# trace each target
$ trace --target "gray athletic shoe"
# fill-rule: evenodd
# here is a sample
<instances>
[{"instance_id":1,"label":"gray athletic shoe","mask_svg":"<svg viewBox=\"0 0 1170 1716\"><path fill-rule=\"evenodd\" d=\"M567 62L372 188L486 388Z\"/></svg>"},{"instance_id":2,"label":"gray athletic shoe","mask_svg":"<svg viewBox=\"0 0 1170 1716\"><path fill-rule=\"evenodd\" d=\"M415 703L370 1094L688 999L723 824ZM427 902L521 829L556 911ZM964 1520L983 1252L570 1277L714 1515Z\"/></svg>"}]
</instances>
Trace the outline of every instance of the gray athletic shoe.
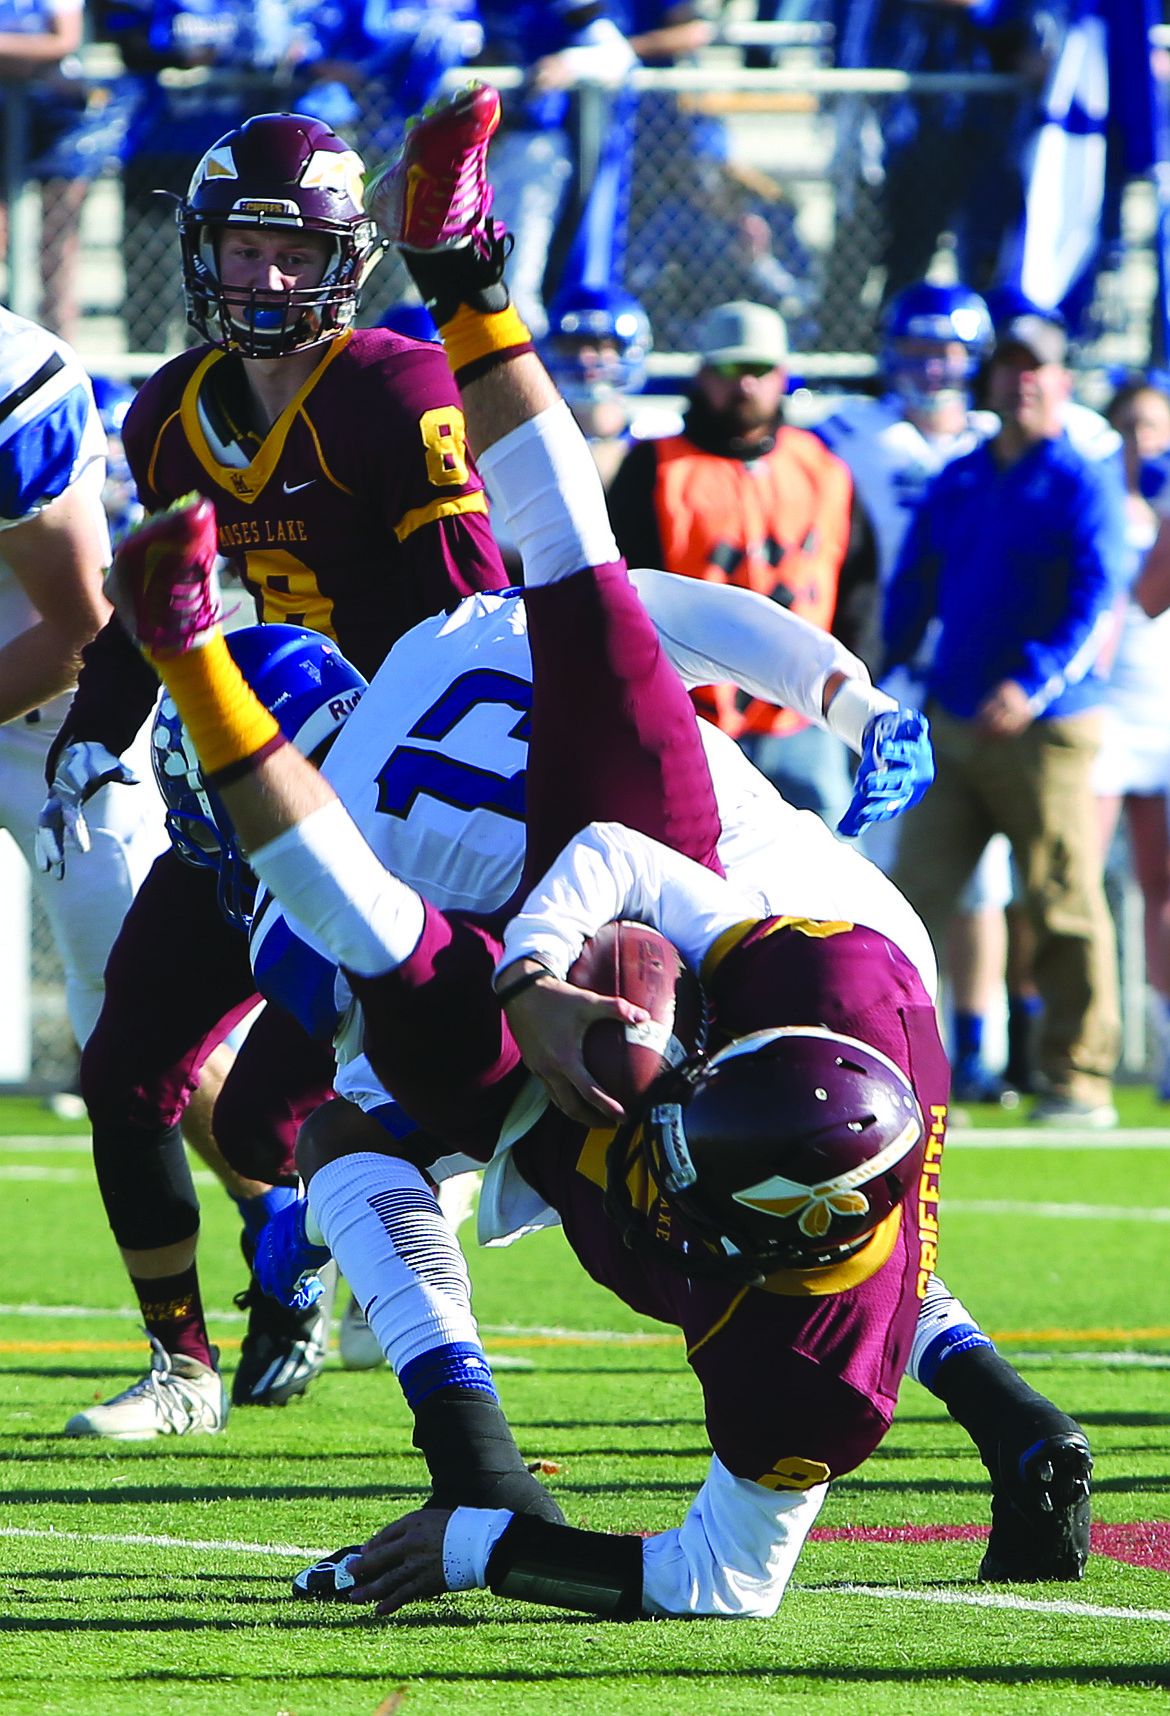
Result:
<instances>
[{"instance_id":1,"label":"gray athletic shoe","mask_svg":"<svg viewBox=\"0 0 1170 1716\"><path fill-rule=\"evenodd\" d=\"M73 1416L64 1427L66 1437L96 1437L120 1440L144 1440L166 1435L216 1434L225 1428L229 1412L228 1396L218 1371L184 1355L169 1355L158 1341L151 1338L152 1358L150 1373L122 1393ZM218 1361L218 1350L212 1349L214 1358Z\"/></svg>"},{"instance_id":2,"label":"gray athletic shoe","mask_svg":"<svg viewBox=\"0 0 1170 1716\"><path fill-rule=\"evenodd\" d=\"M385 1357L377 1338L367 1322L356 1299L351 1296L341 1319L339 1327L339 1352L343 1368L354 1371L377 1368L385 1363Z\"/></svg>"},{"instance_id":3,"label":"gray athletic shoe","mask_svg":"<svg viewBox=\"0 0 1170 1716\"><path fill-rule=\"evenodd\" d=\"M1055 1129L1062 1128L1074 1130L1106 1130L1118 1127L1119 1117L1116 1108L1109 1102L1093 1103L1064 1096L1050 1095L1039 1099L1027 1117L1029 1124Z\"/></svg>"}]
</instances>

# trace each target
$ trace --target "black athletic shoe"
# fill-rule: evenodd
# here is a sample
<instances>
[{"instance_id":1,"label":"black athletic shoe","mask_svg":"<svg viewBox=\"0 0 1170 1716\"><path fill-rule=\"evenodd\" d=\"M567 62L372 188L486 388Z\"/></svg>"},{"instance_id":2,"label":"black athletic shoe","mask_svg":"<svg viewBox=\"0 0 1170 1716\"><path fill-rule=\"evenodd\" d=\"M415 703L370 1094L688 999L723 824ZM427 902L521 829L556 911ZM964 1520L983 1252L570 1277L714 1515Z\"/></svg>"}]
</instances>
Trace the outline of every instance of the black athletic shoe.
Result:
<instances>
[{"instance_id":1,"label":"black athletic shoe","mask_svg":"<svg viewBox=\"0 0 1170 1716\"><path fill-rule=\"evenodd\" d=\"M1083 1577L1089 1549L1091 1453L1088 1440L1074 1420L1052 1408L1052 1425L1032 1423L1032 1431L1040 1430L1039 1439L1029 1442L1001 1437L996 1456L983 1456L993 1483L992 1528L978 1578L983 1582L1077 1582Z\"/></svg>"},{"instance_id":2,"label":"black athletic shoe","mask_svg":"<svg viewBox=\"0 0 1170 1716\"><path fill-rule=\"evenodd\" d=\"M248 1310L248 1322L232 1387L232 1403L236 1406L282 1406L303 1393L325 1366L337 1267L327 1263L319 1273L330 1276L323 1297L305 1312L290 1309L263 1293L256 1279L234 1300L238 1308Z\"/></svg>"},{"instance_id":3,"label":"black athletic shoe","mask_svg":"<svg viewBox=\"0 0 1170 1716\"><path fill-rule=\"evenodd\" d=\"M361 1554L361 1546L348 1546L304 1569L295 1576L292 1583L292 1595L299 1599L325 1602L342 1601L356 1582L349 1570L351 1563Z\"/></svg>"}]
</instances>

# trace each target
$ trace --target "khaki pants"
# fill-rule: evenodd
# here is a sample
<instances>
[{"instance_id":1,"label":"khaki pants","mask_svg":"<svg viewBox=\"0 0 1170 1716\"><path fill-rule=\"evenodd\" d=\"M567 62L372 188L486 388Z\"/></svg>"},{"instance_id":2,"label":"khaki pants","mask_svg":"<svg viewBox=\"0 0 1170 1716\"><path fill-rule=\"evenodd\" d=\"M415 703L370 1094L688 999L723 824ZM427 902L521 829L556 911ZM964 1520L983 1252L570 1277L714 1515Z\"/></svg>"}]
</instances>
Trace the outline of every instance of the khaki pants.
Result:
<instances>
[{"instance_id":1,"label":"khaki pants","mask_svg":"<svg viewBox=\"0 0 1170 1716\"><path fill-rule=\"evenodd\" d=\"M1015 739L987 739L934 704L928 706L936 763L936 780L921 802L904 816L894 880L925 921L937 949L945 948L947 926L963 888L993 832L1006 833L1024 884L1026 906L1036 937L1034 977L1045 1006L1039 1066L1055 1095L1096 1103L1107 1099L1121 1041L1115 937L1103 890L1096 806L1089 780L1099 741L1100 717L1091 713L1059 720L1039 720Z\"/></svg>"}]
</instances>

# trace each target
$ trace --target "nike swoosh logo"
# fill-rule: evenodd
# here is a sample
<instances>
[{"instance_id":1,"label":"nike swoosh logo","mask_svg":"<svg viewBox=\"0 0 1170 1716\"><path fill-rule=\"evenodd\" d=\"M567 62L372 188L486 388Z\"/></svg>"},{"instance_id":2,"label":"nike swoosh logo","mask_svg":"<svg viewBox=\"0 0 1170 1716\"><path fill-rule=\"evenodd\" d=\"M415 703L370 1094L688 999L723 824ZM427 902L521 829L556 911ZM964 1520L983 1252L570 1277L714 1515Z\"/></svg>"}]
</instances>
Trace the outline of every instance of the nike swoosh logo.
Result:
<instances>
[{"instance_id":1,"label":"nike swoosh logo","mask_svg":"<svg viewBox=\"0 0 1170 1716\"><path fill-rule=\"evenodd\" d=\"M309 479L308 481L294 485L290 485L285 481L283 487L285 494L290 495L300 491L312 485L315 479Z\"/></svg>"}]
</instances>

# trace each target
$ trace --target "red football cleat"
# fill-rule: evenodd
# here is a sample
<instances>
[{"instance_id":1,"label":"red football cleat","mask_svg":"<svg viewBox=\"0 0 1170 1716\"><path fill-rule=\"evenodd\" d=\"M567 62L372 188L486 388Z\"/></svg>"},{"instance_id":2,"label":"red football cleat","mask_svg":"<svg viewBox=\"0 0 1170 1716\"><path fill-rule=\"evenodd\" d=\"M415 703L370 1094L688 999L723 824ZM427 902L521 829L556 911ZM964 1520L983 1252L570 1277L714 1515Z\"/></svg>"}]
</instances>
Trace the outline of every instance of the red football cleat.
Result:
<instances>
[{"instance_id":1,"label":"red football cleat","mask_svg":"<svg viewBox=\"0 0 1170 1716\"><path fill-rule=\"evenodd\" d=\"M500 120L500 95L491 85L472 84L422 113L408 132L400 159L372 183L367 203L381 230L395 243L416 251L453 250L471 245L484 253L495 234L489 218L493 193L486 176L487 148Z\"/></svg>"},{"instance_id":2,"label":"red football cleat","mask_svg":"<svg viewBox=\"0 0 1170 1716\"><path fill-rule=\"evenodd\" d=\"M120 545L106 583L106 592L124 626L148 654L162 656L181 654L200 646L221 619L220 592L215 568L218 553L215 508L209 500L191 495L146 522Z\"/></svg>"}]
</instances>

